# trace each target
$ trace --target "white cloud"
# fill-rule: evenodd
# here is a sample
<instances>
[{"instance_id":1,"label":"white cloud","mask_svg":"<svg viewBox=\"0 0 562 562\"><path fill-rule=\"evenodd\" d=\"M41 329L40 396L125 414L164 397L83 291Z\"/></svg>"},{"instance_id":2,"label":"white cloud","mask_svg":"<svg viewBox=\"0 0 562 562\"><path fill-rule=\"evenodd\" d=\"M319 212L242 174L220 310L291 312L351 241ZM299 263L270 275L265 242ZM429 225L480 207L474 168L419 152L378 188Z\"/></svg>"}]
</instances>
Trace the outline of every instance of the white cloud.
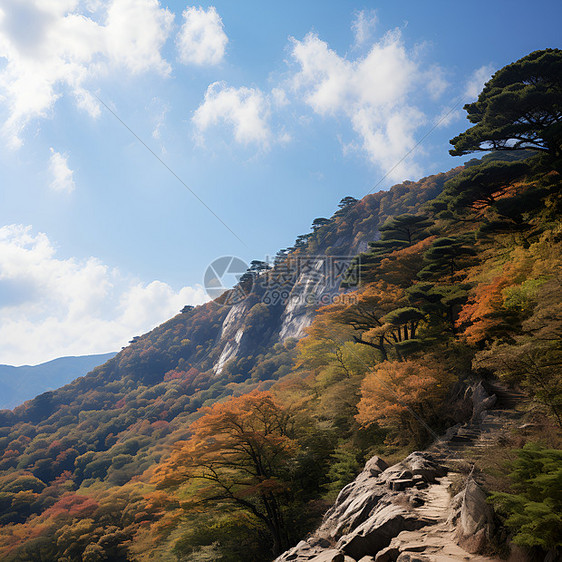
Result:
<instances>
[{"instance_id":1,"label":"white cloud","mask_svg":"<svg viewBox=\"0 0 562 562\"><path fill-rule=\"evenodd\" d=\"M49 187L55 191L59 192L70 193L75 190L75 183L73 177L73 172L67 165L68 156L57 152L52 147L50 148L51 154L49 166L52 177Z\"/></svg>"},{"instance_id":2,"label":"white cloud","mask_svg":"<svg viewBox=\"0 0 562 562\"><path fill-rule=\"evenodd\" d=\"M57 258L55 248L44 233L34 234L29 226L11 225L0 228L0 363L15 364L34 364L65 355L78 355L117 350L133 336L145 332L175 314L186 304L197 305L208 299L202 286L184 287L177 292L166 283L157 280L147 284L135 281L94 258L83 260Z\"/></svg>"},{"instance_id":3,"label":"white cloud","mask_svg":"<svg viewBox=\"0 0 562 562\"><path fill-rule=\"evenodd\" d=\"M170 109L169 105L158 98L154 97L147 109L152 116L153 126L152 136L154 140L159 141L161 140L162 130L164 128L166 117Z\"/></svg>"},{"instance_id":4,"label":"white cloud","mask_svg":"<svg viewBox=\"0 0 562 562\"><path fill-rule=\"evenodd\" d=\"M430 69L423 74L427 91L432 99L436 100L441 97L445 90L449 87L449 83L446 78L444 70L440 67L434 64Z\"/></svg>"},{"instance_id":5,"label":"white cloud","mask_svg":"<svg viewBox=\"0 0 562 562\"><path fill-rule=\"evenodd\" d=\"M106 53L114 62L132 72L137 73L153 70L165 75L169 73L171 68L168 62L163 60L160 52L170 32L174 16L169 10L161 7L158 0L114 0L108 5L106 26L101 30L105 31Z\"/></svg>"},{"instance_id":6,"label":"white cloud","mask_svg":"<svg viewBox=\"0 0 562 562\"><path fill-rule=\"evenodd\" d=\"M151 71L166 75L170 72L170 66L162 57L160 52L171 30L174 15L160 6L158 0L110 0L99 3L96 10L91 12L76 0L26 0L4 0L0 9L0 60L5 59L0 72L0 96L3 100L3 131L12 146L20 146L22 131L31 120L48 116L58 98L67 93L73 95L78 106L96 117L100 111L97 101L86 89L92 79L113 72L126 72L134 74Z\"/></svg>"},{"instance_id":7,"label":"white cloud","mask_svg":"<svg viewBox=\"0 0 562 562\"><path fill-rule=\"evenodd\" d=\"M357 46L363 46L371 37L378 20L374 10L360 10L355 16L352 27L355 37L355 42Z\"/></svg>"},{"instance_id":8,"label":"white cloud","mask_svg":"<svg viewBox=\"0 0 562 562\"><path fill-rule=\"evenodd\" d=\"M461 120L463 116L462 112L458 109L450 107L445 107L437 117L436 117L434 122L437 127L445 127L456 121Z\"/></svg>"},{"instance_id":9,"label":"white cloud","mask_svg":"<svg viewBox=\"0 0 562 562\"><path fill-rule=\"evenodd\" d=\"M477 98L486 82L490 79L494 69L493 65L489 64L490 65L485 65L474 71L467 83L465 90L465 96L473 101Z\"/></svg>"},{"instance_id":10,"label":"white cloud","mask_svg":"<svg viewBox=\"0 0 562 562\"><path fill-rule=\"evenodd\" d=\"M209 86L205 94L204 101L195 112L192 120L197 129L201 133L205 132L208 128L223 122L229 125L233 130L235 140L242 144L256 143L263 148L267 148L272 138L272 133L269 126L270 102L267 96L260 89L243 87L239 88L229 87L223 82L215 82Z\"/></svg>"},{"instance_id":11,"label":"white cloud","mask_svg":"<svg viewBox=\"0 0 562 562\"><path fill-rule=\"evenodd\" d=\"M273 88L271 92L271 97L273 104L277 107L283 107L288 105L289 103L285 90L281 88Z\"/></svg>"},{"instance_id":12,"label":"white cloud","mask_svg":"<svg viewBox=\"0 0 562 562\"><path fill-rule=\"evenodd\" d=\"M293 88L302 94L305 102L317 113L324 116L346 115L355 133L360 137L361 148L373 163L389 173L389 178L396 181L410 177L419 176L422 172L413 155L404 158L405 154L416 145L415 131L428 120L423 112L411 101L414 94L424 89L432 97L438 97L446 85L442 71L436 66L425 72L415 54L409 53L403 43L400 31L387 32L382 39L374 43L365 56L352 60L340 56L315 34L310 33L301 41L292 38L292 55L299 67L293 78Z\"/></svg>"},{"instance_id":13,"label":"white cloud","mask_svg":"<svg viewBox=\"0 0 562 562\"><path fill-rule=\"evenodd\" d=\"M180 61L185 64L204 65L217 65L223 60L228 39L224 31L222 20L213 5L207 11L200 7L189 7L183 12L184 22L176 39L176 43Z\"/></svg>"}]
</instances>

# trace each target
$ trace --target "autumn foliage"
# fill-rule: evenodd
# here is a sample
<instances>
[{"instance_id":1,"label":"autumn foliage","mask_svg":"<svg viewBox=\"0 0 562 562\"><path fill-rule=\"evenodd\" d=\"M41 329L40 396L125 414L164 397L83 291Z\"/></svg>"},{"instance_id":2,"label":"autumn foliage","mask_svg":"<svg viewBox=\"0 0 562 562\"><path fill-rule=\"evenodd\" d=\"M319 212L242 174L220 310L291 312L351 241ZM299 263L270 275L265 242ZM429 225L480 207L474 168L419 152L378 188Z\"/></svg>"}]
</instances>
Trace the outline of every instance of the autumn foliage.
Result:
<instances>
[{"instance_id":1,"label":"autumn foliage","mask_svg":"<svg viewBox=\"0 0 562 562\"><path fill-rule=\"evenodd\" d=\"M255 391L251 393L205 409L202 417L191 425L192 435L189 440L178 443L168 460L156 470L154 481L159 488L168 489L194 482L201 484L188 502L193 508L202 503L212 504L225 503L249 513L263 523L271 534L273 552L278 553L288 546L288 535L283 513L283 505L291 486L291 464L294 460L298 449L297 441L292 436L293 416L279 405L271 393Z\"/></svg>"},{"instance_id":2,"label":"autumn foliage","mask_svg":"<svg viewBox=\"0 0 562 562\"><path fill-rule=\"evenodd\" d=\"M356 252L337 299L325 307L307 306L301 321L313 320L301 340L280 335L293 310L278 303L265 303L257 287L248 295L228 347L242 334L237 351L217 371L216 366L225 347L218 346L230 308L211 303L183 311L145 335L136 337L114 359L61 389L45 393L11 411L0 411L0 556L1 560L122 561L168 560L267 561L314 529L327 505L372 454L393 454L398 449L424 446L449 425L468 419L465 410L454 411L469 383L480 377L498 377L523 389L531 402L530 412L562 427L562 313L561 309L562 195L559 174L547 161L527 152L513 158L493 153L451 171L395 186L361 200L346 196L332 217L315 219L312 230L278 253L272 270L257 260L248 275L274 279L283 277L282 265L290 258L308 256L341 256L342 248Z\"/></svg>"},{"instance_id":3,"label":"autumn foliage","mask_svg":"<svg viewBox=\"0 0 562 562\"><path fill-rule=\"evenodd\" d=\"M374 424L390 429L395 436L407 441L412 438L417 445L432 432L431 424L435 421L453 379L439 364L419 361L406 360L401 362L389 361L380 364L364 378L361 388L361 398L358 405L357 421L363 426Z\"/></svg>"}]
</instances>

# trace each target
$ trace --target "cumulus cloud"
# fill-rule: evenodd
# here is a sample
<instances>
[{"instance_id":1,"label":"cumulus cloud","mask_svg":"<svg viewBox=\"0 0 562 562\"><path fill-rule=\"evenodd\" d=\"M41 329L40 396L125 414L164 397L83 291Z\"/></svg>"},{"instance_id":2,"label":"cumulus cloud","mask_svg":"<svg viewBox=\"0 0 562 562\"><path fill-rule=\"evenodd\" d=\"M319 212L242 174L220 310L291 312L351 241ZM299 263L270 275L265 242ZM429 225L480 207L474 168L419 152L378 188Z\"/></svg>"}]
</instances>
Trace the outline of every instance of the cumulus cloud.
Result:
<instances>
[{"instance_id":1,"label":"cumulus cloud","mask_svg":"<svg viewBox=\"0 0 562 562\"><path fill-rule=\"evenodd\" d=\"M186 304L197 305L208 299L202 286L184 287L177 291L165 283L157 280L147 284L136 281L94 258L82 260L60 258L48 237L42 233L35 234L30 226L11 225L0 228L0 363L15 364L43 362L59 356L97 353L119 349L133 336L145 332L178 312Z\"/></svg>"},{"instance_id":2,"label":"cumulus cloud","mask_svg":"<svg viewBox=\"0 0 562 562\"><path fill-rule=\"evenodd\" d=\"M200 7L188 7L183 13L184 22L176 39L176 43L180 61L187 65L217 65L223 60L228 39L224 31L222 19L212 5L208 10Z\"/></svg>"},{"instance_id":3,"label":"cumulus cloud","mask_svg":"<svg viewBox=\"0 0 562 562\"><path fill-rule=\"evenodd\" d=\"M50 148L51 154L49 166L52 177L49 187L54 191L66 193L71 193L75 188L75 183L73 177L73 171L68 166L68 156L57 152L52 147Z\"/></svg>"},{"instance_id":4,"label":"cumulus cloud","mask_svg":"<svg viewBox=\"0 0 562 562\"><path fill-rule=\"evenodd\" d=\"M422 73L422 80L425 80L427 90L430 96L434 100L439 99L444 92L449 87L449 83L446 78L444 70L437 65L433 65L428 71Z\"/></svg>"},{"instance_id":5,"label":"cumulus cloud","mask_svg":"<svg viewBox=\"0 0 562 562\"><path fill-rule=\"evenodd\" d=\"M3 131L12 146L21 145L21 132L31 119L47 116L60 96L69 93L74 97L78 106L95 117L100 111L97 101L86 89L92 78L105 75L112 71L124 71L134 74L151 71L166 75L170 72L170 64L162 58L161 50L170 33L174 16L170 11L161 7L158 0L110 0L93 4L90 10L76 0L45 1L41 0L4 0L0 9L0 60L4 59L0 72L0 96L4 99Z\"/></svg>"},{"instance_id":6,"label":"cumulus cloud","mask_svg":"<svg viewBox=\"0 0 562 562\"><path fill-rule=\"evenodd\" d=\"M416 145L414 134L427 120L426 116L411 100L414 94L424 90L432 97L437 97L446 85L439 67L433 67L430 72L423 70L415 54L408 52L403 42L400 31L387 32L379 41L374 43L366 55L353 60L340 56L315 34L310 32L302 41L291 38L291 53L299 68L293 77L293 89L302 95L305 101L317 114L325 116L346 115L355 133L360 137L361 148L373 163L389 173L389 178L395 181L420 175L422 171L413 156L403 156Z\"/></svg>"},{"instance_id":7,"label":"cumulus cloud","mask_svg":"<svg viewBox=\"0 0 562 562\"><path fill-rule=\"evenodd\" d=\"M467 83L465 90L465 96L473 101L477 98L486 82L490 79L495 67L491 65L485 65L474 71Z\"/></svg>"},{"instance_id":8,"label":"cumulus cloud","mask_svg":"<svg viewBox=\"0 0 562 562\"><path fill-rule=\"evenodd\" d=\"M235 140L242 144L254 143L259 145L263 148L267 148L272 138L272 133L269 125L270 109L270 102L268 98L260 89L243 87L239 88L229 87L223 82L215 82L208 87L203 102L195 112L192 119L195 126L200 133L204 132L210 127L221 123L225 123L232 128Z\"/></svg>"}]
</instances>

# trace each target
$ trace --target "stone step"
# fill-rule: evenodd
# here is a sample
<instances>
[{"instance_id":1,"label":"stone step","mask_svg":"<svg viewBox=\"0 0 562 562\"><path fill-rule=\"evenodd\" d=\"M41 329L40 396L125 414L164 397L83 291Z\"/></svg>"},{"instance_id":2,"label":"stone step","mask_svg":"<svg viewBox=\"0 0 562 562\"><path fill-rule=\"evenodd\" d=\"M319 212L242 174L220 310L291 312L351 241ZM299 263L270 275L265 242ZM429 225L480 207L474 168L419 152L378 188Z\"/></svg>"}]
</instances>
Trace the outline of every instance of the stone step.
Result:
<instances>
[{"instance_id":1,"label":"stone step","mask_svg":"<svg viewBox=\"0 0 562 562\"><path fill-rule=\"evenodd\" d=\"M457 435L478 435L481 431L480 427L462 427L457 431Z\"/></svg>"}]
</instances>

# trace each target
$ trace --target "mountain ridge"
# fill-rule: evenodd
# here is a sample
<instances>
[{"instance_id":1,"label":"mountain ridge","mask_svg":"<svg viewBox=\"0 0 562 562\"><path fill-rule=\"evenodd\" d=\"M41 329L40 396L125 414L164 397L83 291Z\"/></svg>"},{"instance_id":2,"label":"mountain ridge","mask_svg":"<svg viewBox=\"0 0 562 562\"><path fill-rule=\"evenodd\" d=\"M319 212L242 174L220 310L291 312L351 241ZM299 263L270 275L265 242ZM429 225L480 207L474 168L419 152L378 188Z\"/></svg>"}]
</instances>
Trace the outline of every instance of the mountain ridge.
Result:
<instances>
[{"instance_id":1,"label":"mountain ridge","mask_svg":"<svg viewBox=\"0 0 562 562\"><path fill-rule=\"evenodd\" d=\"M35 365L22 365L16 366L4 364L0 364L0 388L1 392L0 409L7 408L13 408L34 397L46 391L58 388L85 374L115 356L116 352L76 356L66 356L54 359Z\"/></svg>"}]
</instances>

